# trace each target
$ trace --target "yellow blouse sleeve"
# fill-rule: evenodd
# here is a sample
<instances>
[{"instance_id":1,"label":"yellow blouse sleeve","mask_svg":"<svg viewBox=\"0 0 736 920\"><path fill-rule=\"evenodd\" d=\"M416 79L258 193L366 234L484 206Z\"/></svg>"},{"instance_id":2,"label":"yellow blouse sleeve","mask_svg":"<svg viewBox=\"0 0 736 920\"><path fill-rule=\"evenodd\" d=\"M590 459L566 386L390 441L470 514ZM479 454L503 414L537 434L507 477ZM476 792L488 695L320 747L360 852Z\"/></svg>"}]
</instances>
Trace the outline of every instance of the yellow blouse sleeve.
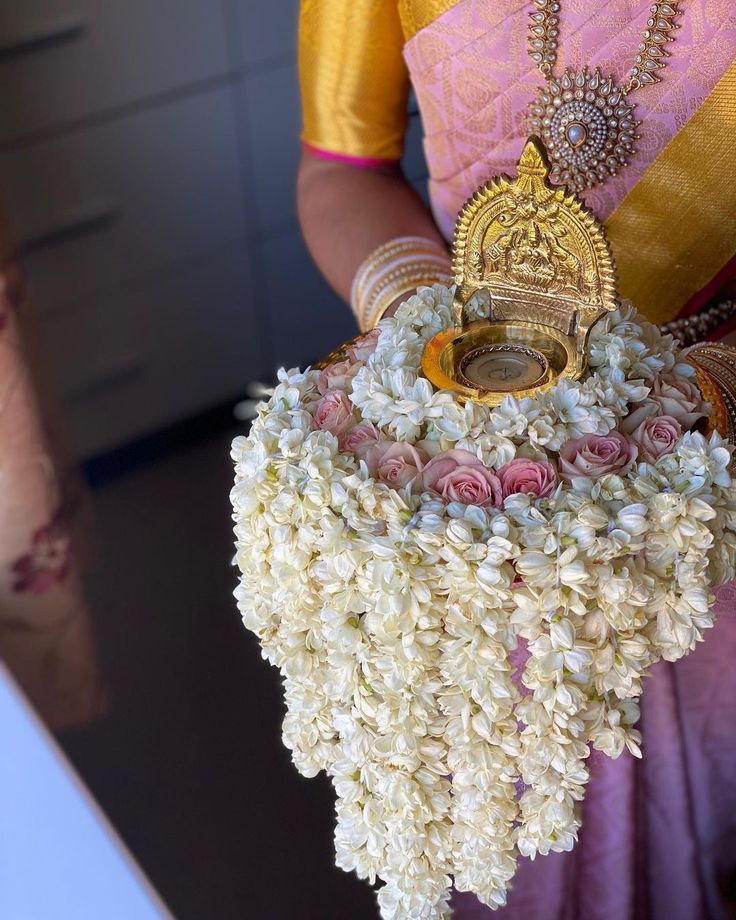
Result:
<instances>
[{"instance_id":1,"label":"yellow blouse sleeve","mask_svg":"<svg viewBox=\"0 0 736 920\"><path fill-rule=\"evenodd\" d=\"M399 159L402 155L407 121L408 76L402 53L404 38L399 13L398 0L301 0L299 39L299 63L303 119L302 141L315 152L351 161L361 161L366 165Z\"/></svg>"}]
</instances>

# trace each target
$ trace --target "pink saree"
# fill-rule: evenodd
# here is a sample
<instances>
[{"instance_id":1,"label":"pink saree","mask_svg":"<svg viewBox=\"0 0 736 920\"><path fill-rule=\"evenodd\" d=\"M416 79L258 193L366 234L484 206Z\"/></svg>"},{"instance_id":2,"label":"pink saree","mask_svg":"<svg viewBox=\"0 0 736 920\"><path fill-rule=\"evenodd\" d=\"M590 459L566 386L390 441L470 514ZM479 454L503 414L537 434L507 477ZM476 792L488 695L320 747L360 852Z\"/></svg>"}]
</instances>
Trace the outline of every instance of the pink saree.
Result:
<instances>
[{"instance_id":1,"label":"pink saree","mask_svg":"<svg viewBox=\"0 0 736 920\"><path fill-rule=\"evenodd\" d=\"M505 907L494 913L468 894L454 894L453 905L457 920L494 917L524 920L713 920L726 916L721 891L723 882L736 868L736 588L727 585L718 592L716 625L690 657L674 665L664 662L653 668L642 698L643 761L625 753L616 762L593 753L579 842L573 851L523 861ZM468 196L494 173L513 172L526 134L525 111L542 80L526 54L526 28L531 0L460 0L407 42L404 54L422 115L433 212L442 231L449 240L457 211ZM607 218L665 145L693 115L736 55L736 5L730 0L692 0L683 5L685 10L663 81L636 93L636 117L642 120L637 152L625 170L583 196L601 220ZM651 7L645 0L561 0L560 63L572 67L597 66L621 80L631 64Z\"/></svg>"},{"instance_id":2,"label":"pink saree","mask_svg":"<svg viewBox=\"0 0 736 920\"><path fill-rule=\"evenodd\" d=\"M423 120L425 152L430 174L430 195L436 219L447 240L451 235L456 215L467 197L492 175L503 171L513 174L527 132L525 112L543 80L526 51L528 13L532 10L532 0L461 0L407 42L403 51ZM601 220L605 220L641 176L656 155L693 115L736 55L736 5L730 0L691 0L686 3L661 83L635 92L635 116L642 122L636 154L618 175L584 193L583 198ZM562 0L558 68L589 66L614 75L621 82L631 64L651 10L649 0Z\"/></svg>"}]
</instances>

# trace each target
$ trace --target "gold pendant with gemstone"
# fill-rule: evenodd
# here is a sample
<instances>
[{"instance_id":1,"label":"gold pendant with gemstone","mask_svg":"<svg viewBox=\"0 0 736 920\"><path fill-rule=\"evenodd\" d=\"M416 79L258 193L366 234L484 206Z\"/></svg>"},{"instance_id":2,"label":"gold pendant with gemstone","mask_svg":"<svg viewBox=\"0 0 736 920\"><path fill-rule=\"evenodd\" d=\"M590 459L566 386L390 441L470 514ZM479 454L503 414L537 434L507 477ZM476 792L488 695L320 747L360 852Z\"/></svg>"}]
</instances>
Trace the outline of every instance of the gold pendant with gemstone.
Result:
<instances>
[{"instance_id":1,"label":"gold pendant with gemstone","mask_svg":"<svg viewBox=\"0 0 736 920\"><path fill-rule=\"evenodd\" d=\"M585 68L580 73L566 70L560 79L551 79L541 89L529 107L528 122L530 129L543 140L551 161L550 180L579 191L591 187L616 174L634 152L638 122L633 118L633 107L611 77L603 78L598 68L592 72Z\"/></svg>"}]
</instances>

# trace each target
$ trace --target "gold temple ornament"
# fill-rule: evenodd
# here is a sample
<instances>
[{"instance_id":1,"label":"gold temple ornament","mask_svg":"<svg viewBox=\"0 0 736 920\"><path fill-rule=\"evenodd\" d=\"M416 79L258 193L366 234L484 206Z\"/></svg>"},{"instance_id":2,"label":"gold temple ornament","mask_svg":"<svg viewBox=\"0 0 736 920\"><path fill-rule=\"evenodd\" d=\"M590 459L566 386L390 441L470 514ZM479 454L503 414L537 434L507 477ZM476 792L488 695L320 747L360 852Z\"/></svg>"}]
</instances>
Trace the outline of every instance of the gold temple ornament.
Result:
<instances>
[{"instance_id":1,"label":"gold temple ornament","mask_svg":"<svg viewBox=\"0 0 736 920\"><path fill-rule=\"evenodd\" d=\"M568 189L550 184L550 165L542 142L532 135L524 146L515 180L502 174L481 187L460 211L453 240L453 270L456 287L453 326L440 332L427 344L422 361L423 372L436 387L454 392L459 398L497 407L509 393L521 398L547 389L561 378L579 379L585 371L585 349L590 328L604 315L618 306L613 256L601 225ZM487 311L485 319L470 321L468 307L472 298Z\"/></svg>"}]
</instances>

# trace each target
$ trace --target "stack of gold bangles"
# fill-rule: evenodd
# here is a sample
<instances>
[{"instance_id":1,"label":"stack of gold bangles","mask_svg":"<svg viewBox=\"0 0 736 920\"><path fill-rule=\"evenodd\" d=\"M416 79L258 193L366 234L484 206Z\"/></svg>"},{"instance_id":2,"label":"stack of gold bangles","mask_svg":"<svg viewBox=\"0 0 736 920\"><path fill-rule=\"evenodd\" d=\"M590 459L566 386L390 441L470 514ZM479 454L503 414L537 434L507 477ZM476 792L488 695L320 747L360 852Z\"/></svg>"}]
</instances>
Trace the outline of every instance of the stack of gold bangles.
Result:
<instances>
[{"instance_id":1,"label":"stack of gold bangles","mask_svg":"<svg viewBox=\"0 0 736 920\"><path fill-rule=\"evenodd\" d=\"M436 283L449 284L451 277L450 259L446 249L438 242L420 237L400 237L381 245L362 263L355 276L351 291L351 306L362 332L374 328L386 311L398 298L415 290L418 286Z\"/></svg>"},{"instance_id":2,"label":"stack of gold bangles","mask_svg":"<svg viewBox=\"0 0 736 920\"><path fill-rule=\"evenodd\" d=\"M736 442L736 348L716 342L701 342L685 350L685 359L695 368L698 386L704 399L712 405L712 411L707 420L707 433L715 430L732 442Z\"/></svg>"}]
</instances>

